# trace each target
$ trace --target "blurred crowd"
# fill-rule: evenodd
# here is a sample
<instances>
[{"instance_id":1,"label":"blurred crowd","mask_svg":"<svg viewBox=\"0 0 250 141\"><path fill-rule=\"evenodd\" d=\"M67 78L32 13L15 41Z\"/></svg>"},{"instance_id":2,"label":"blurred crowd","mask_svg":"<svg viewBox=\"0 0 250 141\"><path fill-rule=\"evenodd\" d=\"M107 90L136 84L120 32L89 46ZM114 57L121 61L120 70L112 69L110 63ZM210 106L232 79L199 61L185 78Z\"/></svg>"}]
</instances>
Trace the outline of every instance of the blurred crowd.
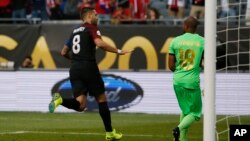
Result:
<instances>
[{"instance_id":1,"label":"blurred crowd","mask_svg":"<svg viewBox=\"0 0 250 141\"><path fill-rule=\"evenodd\" d=\"M99 16L100 21L104 23L111 23L115 24L129 22L142 22L146 20L176 19L181 19L189 15L194 16L201 19L204 18L205 10L205 0L0 0L0 18L12 18L14 21L18 19L22 19L37 18L43 20L79 20L79 10L84 7L90 6L95 8ZM221 17L228 15L237 15L237 10L231 7L229 3L233 3L238 0L217 0L220 6L218 16Z\"/></svg>"}]
</instances>

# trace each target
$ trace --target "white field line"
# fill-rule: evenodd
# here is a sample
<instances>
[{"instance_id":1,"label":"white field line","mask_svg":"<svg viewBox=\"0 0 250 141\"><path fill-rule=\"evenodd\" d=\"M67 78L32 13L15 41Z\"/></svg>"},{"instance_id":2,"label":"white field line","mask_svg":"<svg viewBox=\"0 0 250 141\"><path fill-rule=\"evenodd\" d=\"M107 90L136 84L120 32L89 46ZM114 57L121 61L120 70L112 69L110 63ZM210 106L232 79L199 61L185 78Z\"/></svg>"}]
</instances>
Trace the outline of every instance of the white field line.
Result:
<instances>
[{"instance_id":1,"label":"white field line","mask_svg":"<svg viewBox=\"0 0 250 141\"><path fill-rule=\"evenodd\" d=\"M103 136L106 134L102 133L88 133L72 132L54 132L38 131L11 131L9 132L0 132L0 135L5 135L10 134L8 135L21 134L61 134L76 135L94 135ZM166 138L167 136L156 135L138 134L124 134L124 136L137 137L151 137Z\"/></svg>"}]
</instances>

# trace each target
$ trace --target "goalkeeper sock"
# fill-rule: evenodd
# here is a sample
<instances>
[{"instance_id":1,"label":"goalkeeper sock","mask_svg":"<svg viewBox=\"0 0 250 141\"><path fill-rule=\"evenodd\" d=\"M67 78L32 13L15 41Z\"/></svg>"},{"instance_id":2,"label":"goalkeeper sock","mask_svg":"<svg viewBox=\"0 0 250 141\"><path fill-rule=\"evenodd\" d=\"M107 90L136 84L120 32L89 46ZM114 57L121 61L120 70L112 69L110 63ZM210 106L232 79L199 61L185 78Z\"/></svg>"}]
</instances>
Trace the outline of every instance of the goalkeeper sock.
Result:
<instances>
[{"instance_id":1,"label":"goalkeeper sock","mask_svg":"<svg viewBox=\"0 0 250 141\"><path fill-rule=\"evenodd\" d=\"M76 110L77 111L78 111L80 107L80 103L75 99L63 99L63 101L61 105L62 105L67 108Z\"/></svg>"},{"instance_id":2,"label":"goalkeeper sock","mask_svg":"<svg viewBox=\"0 0 250 141\"><path fill-rule=\"evenodd\" d=\"M180 131L180 141L187 141L187 129L184 129Z\"/></svg>"},{"instance_id":3,"label":"goalkeeper sock","mask_svg":"<svg viewBox=\"0 0 250 141\"><path fill-rule=\"evenodd\" d=\"M184 118L185 117L183 113L181 113L180 116L180 124L181 122Z\"/></svg>"},{"instance_id":4,"label":"goalkeeper sock","mask_svg":"<svg viewBox=\"0 0 250 141\"><path fill-rule=\"evenodd\" d=\"M185 116L182 120L178 126L181 132L183 129L188 129L195 120L195 117L193 115L189 114L190 115Z\"/></svg>"},{"instance_id":5,"label":"goalkeeper sock","mask_svg":"<svg viewBox=\"0 0 250 141\"><path fill-rule=\"evenodd\" d=\"M108 107L107 102L102 102L97 104L99 104L99 113L103 121L105 128L106 132L112 132L111 119L111 117L110 112Z\"/></svg>"},{"instance_id":6,"label":"goalkeeper sock","mask_svg":"<svg viewBox=\"0 0 250 141\"><path fill-rule=\"evenodd\" d=\"M187 116L181 115L181 119L182 119L179 125L178 126L180 130L180 141L187 141L187 131L188 129L195 120L195 117L192 115L185 115Z\"/></svg>"},{"instance_id":7,"label":"goalkeeper sock","mask_svg":"<svg viewBox=\"0 0 250 141\"><path fill-rule=\"evenodd\" d=\"M187 141L187 135L186 137L187 133L187 129L184 129L180 130L180 141ZM182 112L180 115L180 123L181 123L185 116Z\"/></svg>"}]
</instances>

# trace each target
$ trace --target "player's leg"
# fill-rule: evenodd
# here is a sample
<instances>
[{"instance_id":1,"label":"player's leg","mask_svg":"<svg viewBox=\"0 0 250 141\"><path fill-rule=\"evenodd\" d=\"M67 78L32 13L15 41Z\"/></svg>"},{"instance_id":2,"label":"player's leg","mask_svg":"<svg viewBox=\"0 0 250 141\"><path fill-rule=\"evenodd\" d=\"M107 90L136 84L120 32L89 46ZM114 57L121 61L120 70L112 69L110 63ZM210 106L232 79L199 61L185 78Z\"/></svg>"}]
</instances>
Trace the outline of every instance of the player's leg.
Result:
<instances>
[{"instance_id":1,"label":"player's leg","mask_svg":"<svg viewBox=\"0 0 250 141\"><path fill-rule=\"evenodd\" d=\"M95 72L97 73L95 75L91 75L87 82L88 86L87 86L89 90L89 94L90 96L94 96L97 103L98 103L99 109L99 113L102 119L103 123L105 127L106 133L106 140L118 140L122 138L122 134L120 133L116 133L115 129L112 128L111 117L110 111L108 105L106 95L103 93L105 92L104 83L99 72Z\"/></svg>"},{"instance_id":2,"label":"player's leg","mask_svg":"<svg viewBox=\"0 0 250 141\"><path fill-rule=\"evenodd\" d=\"M111 121L111 116L110 111L108 106L106 97L104 93L102 94L101 94L97 96L95 96L97 102L99 107L99 113L103 121L105 127L106 133L106 140L110 141L114 140L118 140L122 138L122 134L120 133L116 133L116 130L112 128Z\"/></svg>"},{"instance_id":3,"label":"player's leg","mask_svg":"<svg viewBox=\"0 0 250 141\"><path fill-rule=\"evenodd\" d=\"M84 111L86 107L86 103L87 99L86 95L82 94L76 97L77 98L67 99L63 99L63 101L61 105L62 105L67 108L70 109L72 109L76 111L80 112Z\"/></svg>"},{"instance_id":4,"label":"player's leg","mask_svg":"<svg viewBox=\"0 0 250 141\"><path fill-rule=\"evenodd\" d=\"M182 87L178 87L179 86L175 87L175 89L176 92L179 105L182 111L185 116L184 117L178 126L179 129L182 135L181 137L181 141L186 141L187 139L186 135L189 128L195 120L199 120L201 115L201 110L202 106L201 101L201 93L200 89L186 89Z\"/></svg>"},{"instance_id":5,"label":"player's leg","mask_svg":"<svg viewBox=\"0 0 250 141\"><path fill-rule=\"evenodd\" d=\"M81 74L83 73L76 71L72 71L71 69L70 74L70 79L71 85L73 90L74 98L69 99L65 99L61 97L59 93L55 93L52 99L52 100L49 105L49 110L52 114L56 108L60 105L62 105L67 108L75 110L80 112L85 110L86 104L86 99L87 101L86 94L87 92L86 85L82 79L81 81Z\"/></svg>"},{"instance_id":6,"label":"player's leg","mask_svg":"<svg viewBox=\"0 0 250 141\"><path fill-rule=\"evenodd\" d=\"M187 132L187 130L183 129L185 130L181 130L180 133L180 140L182 141L186 139L187 137L186 138ZM180 115L180 123L181 123L185 116L182 112Z\"/></svg>"},{"instance_id":7,"label":"player's leg","mask_svg":"<svg viewBox=\"0 0 250 141\"><path fill-rule=\"evenodd\" d=\"M190 115L185 116L181 123L178 125L179 131L180 129L180 135L181 133L180 137L180 141L187 141L187 132L189 128L195 120L195 117L194 116L190 114Z\"/></svg>"},{"instance_id":8,"label":"player's leg","mask_svg":"<svg viewBox=\"0 0 250 141\"><path fill-rule=\"evenodd\" d=\"M186 141L187 137L187 131L189 130L185 129L181 129L183 130L179 130L180 134L180 141ZM185 116L182 112L180 115L180 124L182 122ZM178 128L179 128L179 127L178 126Z\"/></svg>"},{"instance_id":9,"label":"player's leg","mask_svg":"<svg viewBox=\"0 0 250 141\"><path fill-rule=\"evenodd\" d=\"M174 138L174 141L179 141L180 133L181 132L178 126L177 127L173 129L172 133ZM181 91L179 86L174 85L174 89L175 93L179 106L180 107L181 107L180 104L181 102L180 101L181 97L180 99L180 93ZM180 123L183 119L184 117L184 114L182 110L180 117Z\"/></svg>"},{"instance_id":10,"label":"player's leg","mask_svg":"<svg viewBox=\"0 0 250 141\"><path fill-rule=\"evenodd\" d=\"M85 110L86 104L86 99L87 101L86 95L82 94L78 96L75 98L69 99L65 99L61 97L59 93L55 93L52 99L52 100L49 105L49 110L52 114L56 108L60 105L61 105L69 109L74 109L72 110L78 111L80 112Z\"/></svg>"},{"instance_id":11,"label":"player's leg","mask_svg":"<svg viewBox=\"0 0 250 141\"><path fill-rule=\"evenodd\" d=\"M74 98L70 99L63 99L62 103L60 104L67 108L72 109L76 111L80 111L78 112L84 111L85 107L86 109L87 94L87 90L86 85L83 80L79 79L80 77L77 78L71 77L70 80L73 90Z\"/></svg>"},{"instance_id":12,"label":"player's leg","mask_svg":"<svg viewBox=\"0 0 250 141\"><path fill-rule=\"evenodd\" d=\"M180 86L176 86L175 84L174 88L178 103L180 108L182 112L180 118L180 122L178 126L174 129L173 130L173 134L175 141L179 141L180 135L181 133L181 141L185 141L186 139L186 132L187 130L186 125L189 118L187 116L189 112L189 103L188 99L190 99L189 95L186 93L184 88Z\"/></svg>"},{"instance_id":13,"label":"player's leg","mask_svg":"<svg viewBox=\"0 0 250 141\"><path fill-rule=\"evenodd\" d=\"M111 121L111 117L109 108L107 102L105 94L101 94L97 96L95 96L95 98L98 104L99 108L99 113L103 121L105 128L105 129L107 132L111 132L112 130Z\"/></svg>"},{"instance_id":14,"label":"player's leg","mask_svg":"<svg viewBox=\"0 0 250 141\"><path fill-rule=\"evenodd\" d=\"M49 102L49 106L48 109L49 107L49 112L52 113L53 113L56 108L61 104L63 99L62 98L59 93L54 93L52 97L52 99L50 103Z\"/></svg>"},{"instance_id":15,"label":"player's leg","mask_svg":"<svg viewBox=\"0 0 250 141\"><path fill-rule=\"evenodd\" d=\"M180 122L184 119L185 115L181 112L180 117Z\"/></svg>"},{"instance_id":16,"label":"player's leg","mask_svg":"<svg viewBox=\"0 0 250 141\"><path fill-rule=\"evenodd\" d=\"M181 129L180 136L180 141L187 141L187 132L188 130L187 129L183 129L182 131Z\"/></svg>"}]
</instances>

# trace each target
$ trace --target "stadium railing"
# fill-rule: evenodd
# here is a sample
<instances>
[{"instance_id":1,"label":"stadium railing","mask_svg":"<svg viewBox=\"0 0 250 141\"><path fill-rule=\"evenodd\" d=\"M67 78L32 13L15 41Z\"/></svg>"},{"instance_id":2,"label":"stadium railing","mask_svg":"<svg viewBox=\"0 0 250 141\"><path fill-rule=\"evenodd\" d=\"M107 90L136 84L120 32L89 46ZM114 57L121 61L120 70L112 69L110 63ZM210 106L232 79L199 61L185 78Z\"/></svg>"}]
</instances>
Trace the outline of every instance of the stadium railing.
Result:
<instances>
[{"instance_id":1,"label":"stadium railing","mask_svg":"<svg viewBox=\"0 0 250 141\"><path fill-rule=\"evenodd\" d=\"M171 26L181 25L183 21L183 19L163 18L165 19L151 20L140 20L136 19L128 20L121 20L117 23L113 23L113 21L111 20L100 20L100 25L143 25L173 25ZM44 20L44 21L39 18L19 18L15 19L11 18L0 18L0 24L73 24L77 24L81 23L81 20ZM248 22L244 19L238 19L233 17L229 19L226 18L222 18L218 20L217 21L217 25L224 25L229 23L229 25L246 25L246 22ZM200 24L204 25L204 19L199 19Z\"/></svg>"}]
</instances>

